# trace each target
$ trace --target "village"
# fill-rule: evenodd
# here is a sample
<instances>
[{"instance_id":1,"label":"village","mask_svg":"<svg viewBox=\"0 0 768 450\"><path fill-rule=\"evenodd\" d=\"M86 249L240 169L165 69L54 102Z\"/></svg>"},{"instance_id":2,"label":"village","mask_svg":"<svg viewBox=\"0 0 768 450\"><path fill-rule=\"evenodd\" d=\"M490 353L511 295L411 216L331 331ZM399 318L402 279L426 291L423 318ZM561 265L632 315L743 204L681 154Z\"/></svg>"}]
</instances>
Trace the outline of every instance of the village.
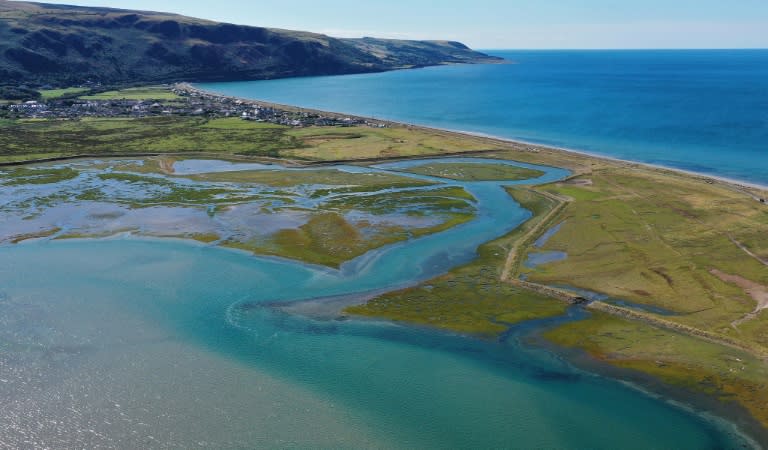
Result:
<instances>
[{"instance_id":1,"label":"village","mask_svg":"<svg viewBox=\"0 0 768 450\"><path fill-rule=\"evenodd\" d=\"M166 116L198 116L206 118L238 117L242 119L296 127L319 126L368 126L378 128L388 127L386 122L288 107L282 108L258 102L218 95L198 90L186 84L180 84L169 88L169 92L176 95L172 100L148 98L142 99L118 98L100 99L73 97L66 97L44 100L33 100L15 103L0 104L0 118L11 119L64 119L73 120L90 117L139 118Z\"/></svg>"}]
</instances>

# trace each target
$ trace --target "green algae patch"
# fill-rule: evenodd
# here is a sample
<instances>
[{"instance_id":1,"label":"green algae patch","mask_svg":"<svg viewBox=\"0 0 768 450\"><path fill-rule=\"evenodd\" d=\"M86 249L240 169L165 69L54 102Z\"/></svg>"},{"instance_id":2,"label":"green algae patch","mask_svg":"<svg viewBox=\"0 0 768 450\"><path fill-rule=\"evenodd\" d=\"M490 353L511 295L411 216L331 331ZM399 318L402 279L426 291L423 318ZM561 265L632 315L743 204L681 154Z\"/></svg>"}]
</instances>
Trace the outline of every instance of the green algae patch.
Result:
<instances>
[{"instance_id":1,"label":"green algae patch","mask_svg":"<svg viewBox=\"0 0 768 450\"><path fill-rule=\"evenodd\" d=\"M479 163L431 163L400 170L404 172L437 177L461 181L517 181L537 178L544 175L543 171L505 164Z\"/></svg>"},{"instance_id":2,"label":"green algae patch","mask_svg":"<svg viewBox=\"0 0 768 450\"><path fill-rule=\"evenodd\" d=\"M736 402L748 410L752 416L764 426L768 426L768 364L745 352L653 326L644 322L624 319L596 311L592 316L584 320L568 323L543 333L544 338L560 346L583 350L594 358L611 365L648 374L668 384L698 393L704 393L726 402Z\"/></svg>"},{"instance_id":3,"label":"green algae patch","mask_svg":"<svg viewBox=\"0 0 768 450\"><path fill-rule=\"evenodd\" d=\"M20 167L0 174L0 183L7 186L52 184L73 179L79 175L79 172L71 168L34 168Z\"/></svg>"}]
</instances>

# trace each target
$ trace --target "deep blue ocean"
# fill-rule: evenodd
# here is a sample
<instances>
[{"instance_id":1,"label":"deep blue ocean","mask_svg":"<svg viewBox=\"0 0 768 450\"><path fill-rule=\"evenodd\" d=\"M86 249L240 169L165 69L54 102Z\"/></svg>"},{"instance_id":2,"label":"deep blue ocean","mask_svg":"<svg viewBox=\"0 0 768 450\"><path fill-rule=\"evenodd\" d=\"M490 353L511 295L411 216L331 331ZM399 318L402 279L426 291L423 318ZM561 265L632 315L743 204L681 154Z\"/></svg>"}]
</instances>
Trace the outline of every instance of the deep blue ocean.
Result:
<instances>
[{"instance_id":1,"label":"deep blue ocean","mask_svg":"<svg viewBox=\"0 0 768 450\"><path fill-rule=\"evenodd\" d=\"M643 50L639 51L489 51L513 64L448 66L374 74L286 79L278 80L200 84L202 88L229 95L485 134L545 144L768 185L768 50Z\"/></svg>"}]
</instances>

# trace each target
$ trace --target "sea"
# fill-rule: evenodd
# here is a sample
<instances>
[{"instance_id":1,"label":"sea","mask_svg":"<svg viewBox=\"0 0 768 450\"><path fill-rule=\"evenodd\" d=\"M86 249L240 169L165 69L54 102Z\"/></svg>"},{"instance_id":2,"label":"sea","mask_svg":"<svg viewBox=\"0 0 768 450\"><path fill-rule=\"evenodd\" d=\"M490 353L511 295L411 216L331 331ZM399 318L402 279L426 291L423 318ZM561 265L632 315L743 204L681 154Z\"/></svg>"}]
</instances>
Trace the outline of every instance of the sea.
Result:
<instances>
[{"instance_id":1,"label":"sea","mask_svg":"<svg viewBox=\"0 0 768 450\"><path fill-rule=\"evenodd\" d=\"M486 51L505 59L508 64L456 65L373 74L200 84L201 88L228 95L482 134L564 148L616 158L652 164L768 186L768 50L512 51Z\"/></svg>"}]
</instances>

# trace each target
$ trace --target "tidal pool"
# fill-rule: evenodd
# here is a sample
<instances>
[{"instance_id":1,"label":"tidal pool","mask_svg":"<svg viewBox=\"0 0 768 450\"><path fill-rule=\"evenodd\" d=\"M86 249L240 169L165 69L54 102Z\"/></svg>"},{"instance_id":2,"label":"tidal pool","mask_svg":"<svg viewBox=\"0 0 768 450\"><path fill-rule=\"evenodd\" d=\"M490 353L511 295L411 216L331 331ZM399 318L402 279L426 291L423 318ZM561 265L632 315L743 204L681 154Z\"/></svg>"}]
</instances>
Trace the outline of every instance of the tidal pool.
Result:
<instances>
[{"instance_id":1,"label":"tidal pool","mask_svg":"<svg viewBox=\"0 0 768 450\"><path fill-rule=\"evenodd\" d=\"M747 444L728 423L705 416L603 377L579 371L547 351L528 347L514 337L498 343L383 322L320 320L290 314L267 305L329 296L352 295L413 284L472 259L478 245L508 232L530 216L507 195L500 182L451 182L476 198L474 219L444 231L381 247L342 264L338 270L282 258L263 257L188 241L120 235L106 239L34 240L0 247L0 447L136 447L180 448L285 447L470 448L513 447L584 448L725 448ZM533 182L540 183L564 178L566 171L540 167L546 174ZM382 171L397 167L389 164L363 170Z\"/></svg>"}]
</instances>

